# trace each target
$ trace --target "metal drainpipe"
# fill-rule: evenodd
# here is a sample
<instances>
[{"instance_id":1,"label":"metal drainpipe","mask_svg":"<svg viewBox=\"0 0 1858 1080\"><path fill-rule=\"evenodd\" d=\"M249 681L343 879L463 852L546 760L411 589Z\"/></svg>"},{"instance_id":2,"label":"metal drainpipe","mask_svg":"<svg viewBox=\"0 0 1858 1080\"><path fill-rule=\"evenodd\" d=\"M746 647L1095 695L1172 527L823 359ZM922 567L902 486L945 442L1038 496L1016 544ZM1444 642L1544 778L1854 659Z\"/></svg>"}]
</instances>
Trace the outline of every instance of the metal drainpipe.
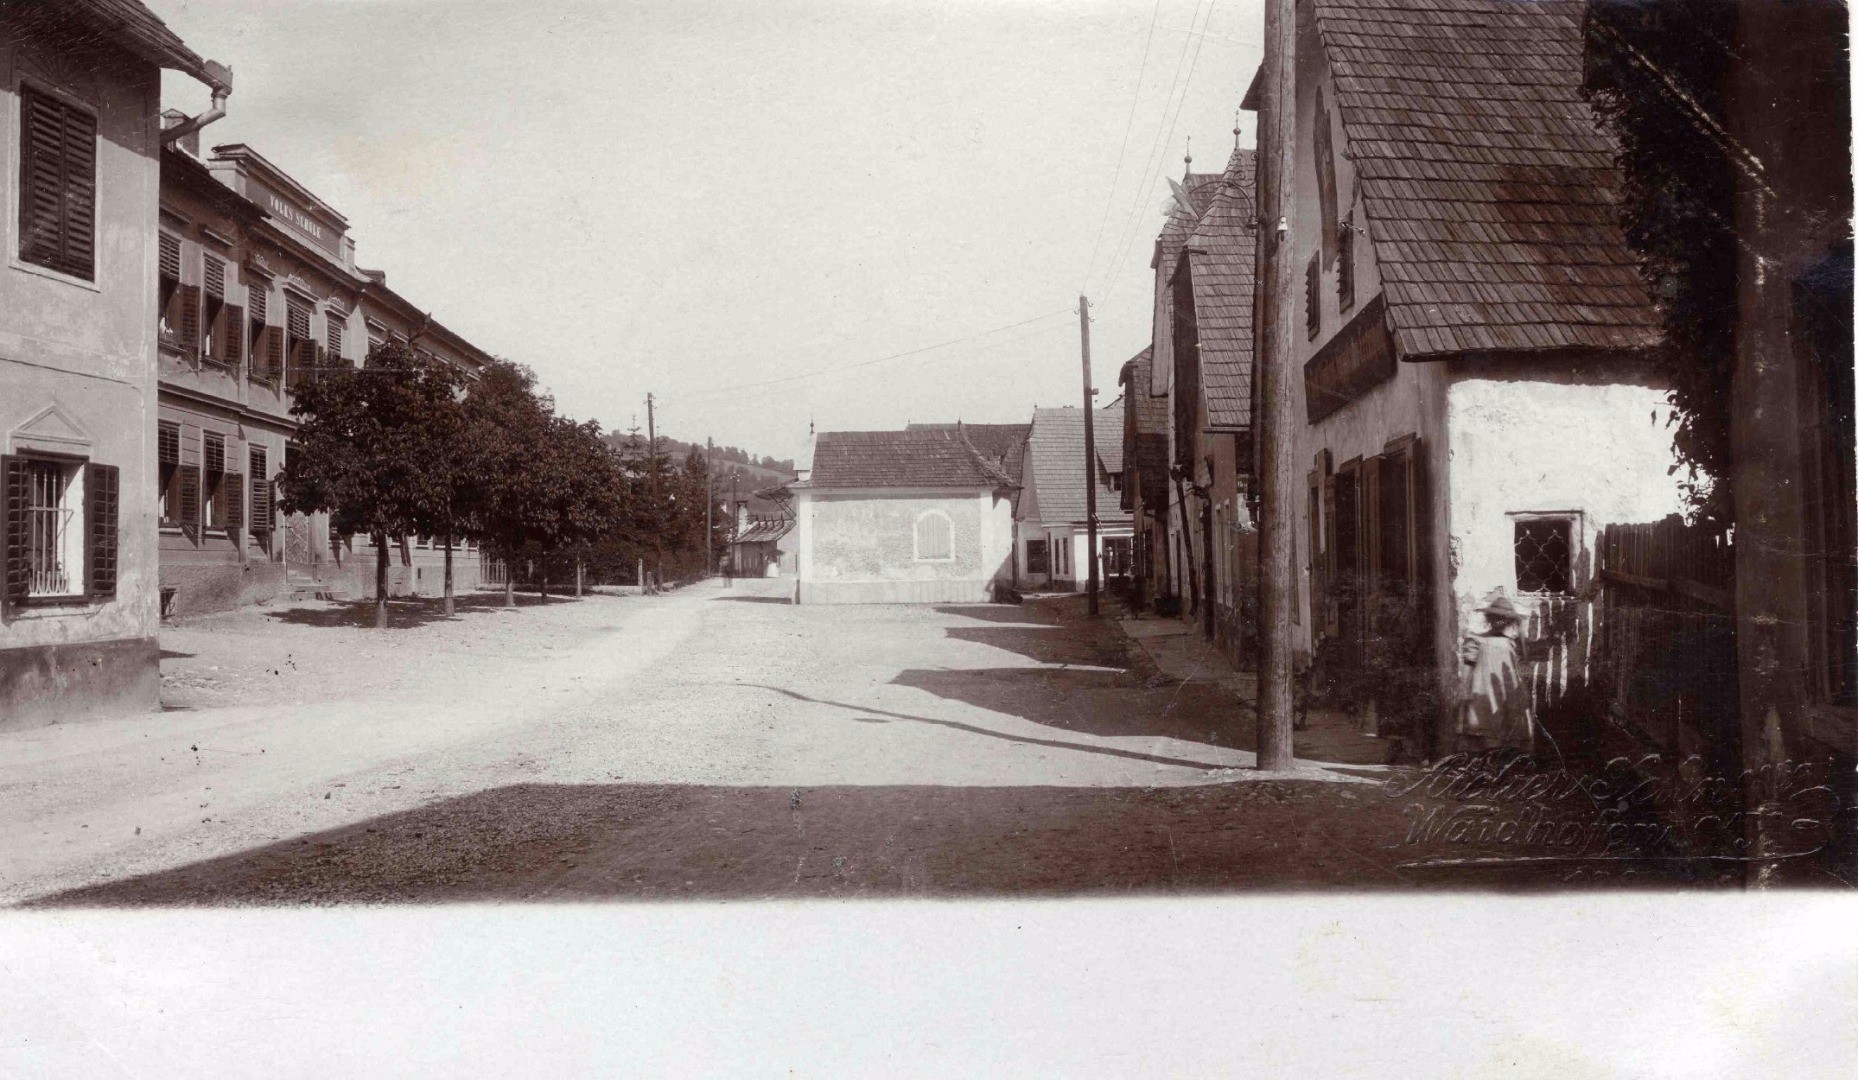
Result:
<instances>
[{"instance_id":1,"label":"metal drainpipe","mask_svg":"<svg viewBox=\"0 0 1858 1080\"><path fill-rule=\"evenodd\" d=\"M196 132L227 115L226 102L231 92L230 84L223 86L214 87L212 91L212 104L209 110L161 132L161 141L164 146Z\"/></svg>"}]
</instances>

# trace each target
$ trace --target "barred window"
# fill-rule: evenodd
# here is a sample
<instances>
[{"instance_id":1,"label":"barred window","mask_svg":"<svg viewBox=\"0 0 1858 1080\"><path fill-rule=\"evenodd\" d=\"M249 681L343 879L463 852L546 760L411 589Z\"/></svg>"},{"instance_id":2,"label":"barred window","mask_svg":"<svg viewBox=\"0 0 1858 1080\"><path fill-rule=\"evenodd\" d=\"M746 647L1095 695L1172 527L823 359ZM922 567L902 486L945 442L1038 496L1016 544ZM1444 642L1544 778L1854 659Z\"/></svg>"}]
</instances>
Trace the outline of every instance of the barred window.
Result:
<instances>
[{"instance_id":1,"label":"barred window","mask_svg":"<svg viewBox=\"0 0 1858 1080\"><path fill-rule=\"evenodd\" d=\"M1566 517L1521 519L1514 522L1514 554L1517 591L1525 593L1567 594L1573 592L1573 519Z\"/></svg>"},{"instance_id":2,"label":"barred window","mask_svg":"<svg viewBox=\"0 0 1858 1080\"><path fill-rule=\"evenodd\" d=\"M918 517L915 524L915 556L918 561L946 561L952 559L952 523L944 512L937 510L931 510Z\"/></svg>"}]
</instances>

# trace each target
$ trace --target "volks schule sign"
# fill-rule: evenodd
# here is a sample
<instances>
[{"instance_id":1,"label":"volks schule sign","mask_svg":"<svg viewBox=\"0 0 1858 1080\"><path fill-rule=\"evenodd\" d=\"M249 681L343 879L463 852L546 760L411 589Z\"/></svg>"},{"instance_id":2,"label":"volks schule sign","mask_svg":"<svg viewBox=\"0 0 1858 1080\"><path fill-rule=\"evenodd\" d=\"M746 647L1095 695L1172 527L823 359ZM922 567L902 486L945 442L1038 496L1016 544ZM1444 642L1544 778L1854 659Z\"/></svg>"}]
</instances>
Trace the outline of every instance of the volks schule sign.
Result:
<instances>
[{"instance_id":1,"label":"volks schule sign","mask_svg":"<svg viewBox=\"0 0 1858 1080\"><path fill-rule=\"evenodd\" d=\"M292 229L317 246L333 254L338 250L338 233L319 221L293 202L267 187L261 187L263 195L261 204L272 216L289 225Z\"/></svg>"},{"instance_id":2,"label":"volks schule sign","mask_svg":"<svg viewBox=\"0 0 1858 1080\"><path fill-rule=\"evenodd\" d=\"M1377 296L1304 366L1305 390L1308 422L1315 423L1348 405L1374 386L1392 377L1395 367L1391 336L1385 325L1383 300Z\"/></svg>"}]
</instances>

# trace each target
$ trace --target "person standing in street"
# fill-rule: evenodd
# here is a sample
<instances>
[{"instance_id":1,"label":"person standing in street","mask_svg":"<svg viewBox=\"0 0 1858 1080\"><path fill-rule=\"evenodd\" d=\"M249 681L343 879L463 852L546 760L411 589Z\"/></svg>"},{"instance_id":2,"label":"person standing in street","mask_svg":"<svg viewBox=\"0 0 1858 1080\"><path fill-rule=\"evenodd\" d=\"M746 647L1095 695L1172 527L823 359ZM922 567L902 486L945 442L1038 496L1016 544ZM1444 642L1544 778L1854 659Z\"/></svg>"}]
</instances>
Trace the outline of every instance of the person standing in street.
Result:
<instances>
[{"instance_id":1,"label":"person standing in street","mask_svg":"<svg viewBox=\"0 0 1858 1080\"><path fill-rule=\"evenodd\" d=\"M1461 643L1460 658L1466 666L1454 732L1458 751L1472 753L1501 748L1533 752L1534 724L1522 675L1522 615L1499 588L1477 609L1487 623L1482 633L1467 635Z\"/></svg>"}]
</instances>

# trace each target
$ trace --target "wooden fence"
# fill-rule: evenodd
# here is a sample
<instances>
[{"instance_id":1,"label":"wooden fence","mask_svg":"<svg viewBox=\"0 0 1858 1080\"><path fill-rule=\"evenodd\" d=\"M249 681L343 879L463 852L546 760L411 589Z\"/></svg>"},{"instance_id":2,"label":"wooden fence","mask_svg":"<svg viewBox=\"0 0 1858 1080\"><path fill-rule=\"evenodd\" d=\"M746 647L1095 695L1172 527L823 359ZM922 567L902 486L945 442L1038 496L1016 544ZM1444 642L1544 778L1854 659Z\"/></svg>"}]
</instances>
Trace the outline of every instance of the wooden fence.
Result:
<instances>
[{"instance_id":1,"label":"wooden fence","mask_svg":"<svg viewBox=\"0 0 1858 1080\"><path fill-rule=\"evenodd\" d=\"M1598 544L1592 675L1613 727L1649 750L1680 758L1698 754L1711 758L1733 751L1737 734L1737 689L1734 623L1734 552L1727 532L1685 524L1675 514L1655 523L1607 525Z\"/></svg>"}]
</instances>

